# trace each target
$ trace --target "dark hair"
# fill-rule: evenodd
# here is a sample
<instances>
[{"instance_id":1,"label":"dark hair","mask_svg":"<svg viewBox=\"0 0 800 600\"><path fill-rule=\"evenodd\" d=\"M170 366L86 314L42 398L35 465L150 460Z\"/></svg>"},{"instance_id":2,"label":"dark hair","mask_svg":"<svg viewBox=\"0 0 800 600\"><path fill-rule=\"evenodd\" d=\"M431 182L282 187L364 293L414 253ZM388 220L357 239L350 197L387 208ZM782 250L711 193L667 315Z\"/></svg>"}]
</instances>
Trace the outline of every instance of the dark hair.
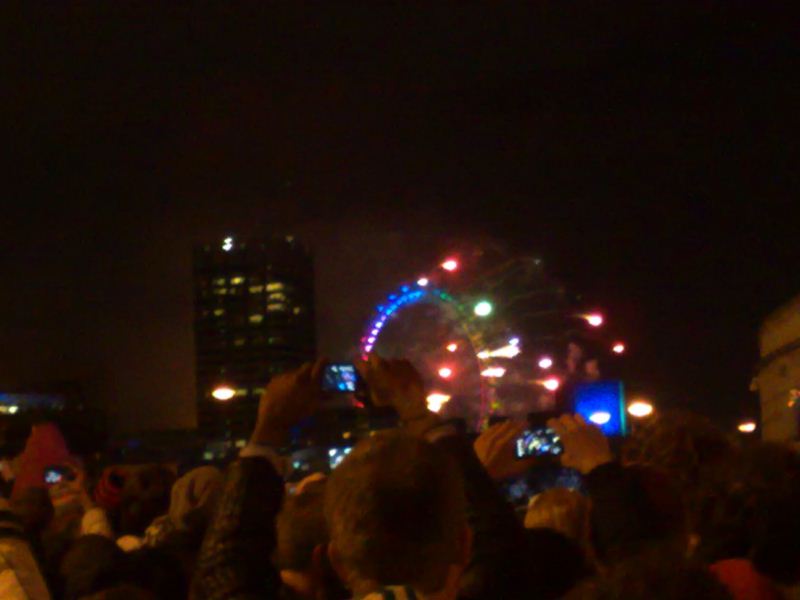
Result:
<instances>
[{"instance_id":1,"label":"dark hair","mask_svg":"<svg viewBox=\"0 0 800 600\"><path fill-rule=\"evenodd\" d=\"M447 457L427 442L400 432L389 432L379 434L360 443L332 474L326 486L325 513L332 543L350 576L351 587L362 581L372 581L382 584L409 584L426 593L436 592L444 585L449 565L457 561L460 535L466 525L464 492L458 469Z\"/></svg>"},{"instance_id":2,"label":"dark hair","mask_svg":"<svg viewBox=\"0 0 800 600\"><path fill-rule=\"evenodd\" d=\"M525 531L525 549L524 553L526 578L525 588L527 597L545 600L560 598L582 580L593 574L581 547L574 541L553 529L545 528L530 528Z\"/></svg>"},{"instance_id":3,"label":"dark hair","mask_svg":"<svg viewBox=\"0 0 800 600\"><path fill-rule=\"evenodd\" d=\"M594 495L591 516L591 541L598 558L606 563L627 559L638 554L644 549L657 546L672 550L678 553L685 552L688 544L688 529L683 501L677 486L668 473L652 467L640 466L623 467L616 480L614 489L609 491L612 497L606 498L598 493ZM630 499L621 511L619 503L614 500L617 495Z\"/></svg>"},{"instance_id":4,"label":"dark hair","mask_svg":"<svg viewBox=\"0 0 800 600\"><path fill-rule=\"evenodd\" d=\"M120 513L119 532L121 536L130 534L140 536L156 517L166 514L169 508L171 489L175 481L175 475L163 466L149 466L134 472L125 480L125 484L120 505Z\"/></svg>"},{"instance_id":5,"label":"dark hair","mask_svg":"<svg viewBox=\"0 0 800 600\"><path fill-rule=\"evenodd\" d=\"M707 568L687 562L680 556L651 549L641 553L637 556L616 564L602 575L576 588L567 596L567 600L730 600L731 596L727 590Z\"/></svg>"},{"instance_id":6,"label":"dark hair","mask_svg":"<svg viewBox=\"0 0 800 600\"><path fill-rule=\"evenodd\" d=\"M328 535L324 512L324 503L325 481L315 481L306 485L300 493L287 496L276 523L277 531L276 561L278 568L302 571L307 569L311 564L313 551L316 546L327 543Z\"/></svg>"}]
</instances>

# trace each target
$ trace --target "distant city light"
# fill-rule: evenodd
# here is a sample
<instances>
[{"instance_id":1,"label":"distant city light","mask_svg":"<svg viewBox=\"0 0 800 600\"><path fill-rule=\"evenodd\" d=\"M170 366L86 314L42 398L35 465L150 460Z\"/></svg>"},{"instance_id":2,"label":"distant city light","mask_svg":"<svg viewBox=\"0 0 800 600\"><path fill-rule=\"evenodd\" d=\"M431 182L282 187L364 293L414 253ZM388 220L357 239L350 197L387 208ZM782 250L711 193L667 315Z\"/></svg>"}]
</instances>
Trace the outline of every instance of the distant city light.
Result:
<instances>
[{"instance_id":1,"label":"distant city light","mask_svg":"<svg viewBox=\"0 0 800 600\"><path fill-rule=\"evenodd\" d=\"M236 391L232 388L226 385L220 385L212 391L212 395L216 400L223 401L227 401L231 399L236 395Z\"/></svg>"},{"instance_id":2,"label":"distant city light","mask_svg":"<svg viewBox=\"0 0 800 600\"><path fill-rule=\"evenodd\" d=\"M489 367L481 372L481 376L485 377L496 378L503 377L506 371L506 369L502 367Z\"/></svg>"},{"instance_id":3,"label":"distant city light","mask_svg":"<svg viewBox=\"0 0 800 600\"><path fill-rule=\"evenodd\" d=\"M450 343L446 346L447 351L451 352L452 353L457 351L458 349L458 344L454 342Z\"/></svg>"},{"instance_id":4,"label":"distant city light","mask_svg":"<svg viewBox=\"0 0 800 600\"><path fill-rule=\"evenodd\" d=\"M483 300L474 305L474 311L475 315L482 317L488 316L494 310L492 305L489 301Z\"/></svg>"},{"instance_id":5,"label":"distant city light","mask_svg":"<svg viewBox=\"0 0 800 600\"><path fill-rule=\"evenodd\" d=\"M625 352L626 348L625 344L621 342L616 342L612 347L612 351L616 354L622 354Z\"/></svg>"},{"instance_id":6,"label":"distant city light","mask_svg":"<svg viewBox=\"0 0 800 600\"><path fill-rule=\"evenodd\" d=\"M550 369L553 365L553 361L550 357L546 356L540 358L538 362L538 366L542 369Z\"/></svg>"},{"instance_id":7,"label":"distant city light","mask_svg":"<svg viewBox=\"0 0 800 600\"><path fill-rule=\"evenodd\" d=\"M604 318L601 314L597 313L591 313L593 314L588 314L584 316L585 319L590 326L595 327L600 327L604 322Z\"/></svg>"},{"instance_id":8,"label":"distant city light","mask_svg":"<svg viewBox=\"0 0 800 600\"><path fill-rule=\"evenodd\" d=\"M542 382L542 385L548 390L553 392L558 390L561 384L558 378L553 377L547 379Z\"/></svg>"},{"instance_id":9,"label":"distant city light","mask_svg":"<svg viewBox=\"0 0 800 600\"><path fill-rule=\"evenodd\" d=\"M451 398L450 395L438 392L432 392L426 397L426 401L428 409L433 412L437 413L441 410L442 406L448 402Z\"/></svg>"},{"instance_id":10,"label":"distant city light","mask_svg":"<svg viewBox=\"0 0 800 600\"><path fill-rule=\"evenodd\" d=\"M756 422L750 421L746 421L738 424L738 430L743 433L753 433L757 428Z\"/></svg>"},{"instance_id":11,"label":"distant city light","mask_svg":"<svg viewBox=\"0 0 800 600\"><path fill-rule=\"evenodd\" d=\"M458 262L454 259L446 259L440 266L445 270L451 272L455 271L459 267Z\"/></svg>"},{"instance_id":12,"label":"distant city light","mask_svg":"<svg viewBox=\"0 0 800 600\"><path fill-rule=\"evenodd\" d=\"M479 351L476 355L478 359L484 360L489 358L490 356L490 351L486 350Z\"/></svg>"},{"instance_id":13,"label":"distant city light","mask_svg":"<svg viewBox=\"0 0 800 600\"><path fill-rule=\"evenodd\" d=\"M611 414L605 411L599 411L592 413L589 417L590 421L597 425L604 425L609 422L611 418Z\"/></svg>"},{"instance_id":14,"label":"distant city light","mask_svg":"<svg viewBox=\"0 0 800 600\"><path fill-rule=\"evenodd\" d=\"M520 342L520 341L518 337L514 337L510 339L509 338L508 344L514 346L518 346Z\"/></svg>"},{"instance_id":15,"label":"distant city light","mask_svg":"<svg viewBox=\"0 0 800 600\"><path fill-rule=\"evenodd\" d=\"M417 280L417 285L421 287L426 287L429 283L429 279L425 277L422 277Z\"/></svg>"},{"instance_id":16,"label":"distant city light","mask_svg":"<svg viewBox=\"0 0 800 600\"><path fill-rule=\"evenodd\" d=\"M627 410L630 415L637 418L643 418L652 414L654 410L652 403L644 400L638 400L633 402L628 406Z\"/></svg>"},{"instance_id":17,"label":"distant city light","mask_svg":"<svg viewBox=\"0 0 800 600\"><path fill-rule=\"evenodd\" d=\"M233 246L233 238L231 237L227 237L223 240L222 249L223 251L228 252L232 250Z\"/></svg>"},{"instance_id":18,"label":"distant city light","mask_svg":"<svg viewBox=\"0 0 800 600\"><path fill-rule=\"evenodd\" d=\"M449 379L453 374L453 370L449 367L444 366L438 369L438 374L441 378L445 379Z\"/></svg>"}]
</instances>

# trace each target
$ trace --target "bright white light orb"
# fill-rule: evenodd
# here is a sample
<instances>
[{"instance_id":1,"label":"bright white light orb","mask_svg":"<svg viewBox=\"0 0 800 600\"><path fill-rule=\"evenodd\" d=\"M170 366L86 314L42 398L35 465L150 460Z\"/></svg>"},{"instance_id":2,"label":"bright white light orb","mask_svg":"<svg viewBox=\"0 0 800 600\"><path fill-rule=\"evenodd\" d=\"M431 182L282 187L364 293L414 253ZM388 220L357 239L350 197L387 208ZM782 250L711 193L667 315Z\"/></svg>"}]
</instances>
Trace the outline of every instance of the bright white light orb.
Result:
<instances>
[{"instance_id":1,"label":"bright white light orb","mask_svg":"<svg viewBox=\"0 0 800 600\"><path fill-rule=\"evenodd\" d=\"M454 259L447 259L440 265L443 269L449 272L452 272L458 269L458 262Z\"/></svg>"},{"instance_id":2,"label":"bright white light orb","mask_svg":"<svg viewBox=\"0 0 800 600\"><path fill-rule=\"evenodd\" d=\"M558 390L561 384L559 379L553 377L547 379L542 383L546 390L553 391L553 392Z\"/></svg>"},{"instance_id":3,"label":"bright white light orb","mask_svg":"<svg viewBox=\"0 0 800 600\"><path fill-rule=\"evenodd\" d=\"M493 307L489 301L484 300L477 303L474 307L474 311L475 315L482 317L487 316L492 313Z\"/></svg>"},{"instance_id":4,"label":"bright white light orb","mask_svg":"<svg viewBox=\"0 0 800 600\"><path fill-rule=\"evenodd\" d=\"M451 352L452 353L457 351L458 349L458 344L454 342L450 343L446 346L447 351Z\"/></svg>"},{"instance_id":5,"label":"bright white light orb","mask_svg":"<svg viewBox=\"0 0 800 600\"><path fill-rule=\"evenodd\" d=\"M589 416L589 420L593 423L601 426L607 424L611 419L611 414L605 411L598 411L593 413Z\"/></svg>"},{"instance_id":6,"label":"bright white light orb","mask_svg":"<svg viewBox=\"0 0 800 600\"><path fill-rule=\"evenodd\" d=\"M624 353L626 349L625 344L621 342L616 342L612 347L612 351L616 354L622 354Z\"/></svg>"},{"instance_id":7,"label":"bright white light orb","mask_svg":"<svg viewBox=\"0 0 800 600\"><path fill-rule=\"evenodd\" d=\"M502 367L489 367L481 372L481 376L486 377L492 377L496 378L503 377L506 371L506 369Z\"/></svg>"},{"instance_id":8,"label":"bright white light orb","mask_svg":"<svg viewBox=\"0 0 800 600\"><path fill-rule=\"evenodd\" d=\"M212 395L216 400L223 401L227 401L233 398L236 393L234 389L226 385L221 385L212 390Z\"/></svg>"},{"instance_id":9,"label":"bright white light orb","mask_svg":"<svg viewBox=\"0 0 800 600\"><path fill-rule=\"evenodd\" d=\"M594 314L589 314L584 317L589 325L593 327L600 327L604 322L604 318L601 314L593 313Z\"/></svg>"},{"instance_id":10,"label":"bright white light orb","mask_svg":"<svg viewBox=\"0 0 800 600\"><path fill-rule=\"evenodd\" d=\"M751 421L747 421L739 424L738 426L738 430L743 433L754 433L757 428L756 422Z\"/></svg>"},{"instance_id":11,"label":"bright white light orb","mask_svg":"<svg viewBox=\"0 0 800 600\"><path fill-rule=\"evenodd\" d=\"M449 379L453 374L453 370L449 367L444 367L438 368L438 374L441 378L445 379Z\"/></svg>"},{"instance_id":12,"label":"bright white light orb","mask_svg":"<svg viewBox=\"0 0 800 600\"><path fill-rule=\"evenodd\" d=\"M223 251L228 252L233 249L233 238L231 237L227 237L223 240L222 249Z\"/></svg>"},{"instance_id":13,"label":"bright white light orb","mask_svg":"<svg viewBox=\"0 0 800 600\"><path fill-rule=\"evenodd\" d=\"M421 287L426 287L429 283L429 279L425 277L422 277L417 280L417 285Z\"/></svg>"},{"instance_id":14,"label":"bright white light orb","mask_svg":"<svg viewBox=\"0 0 800 600\"><path fill-rule=\"evenodd\" d=\"M627 410L630 415L637 418L641 418L646 417L652 414L654 410L653 405L649 402L640 400L632 402L628 407Z\"/></svg>"},{"instance_id":15,"label":"bright white light orb","mask_svg":"<svg viewBox=\"0 0 800 600\"><path fill-rule=\"evenodd\" d=\"M426 401L428 409L432 411L437 413L441 410L442 406L448 402L451 398L450 395L438 392L432 392L426 397Z\"/></svg>"},{"instance_id":16,"label":"bright white light orb","mask_svg":"<svg viewBox=\"0 0 800 600\"><path fill-rule=\"evenodd\" d=\"M550 369L553 365L553 361L550 357L546 356L540 358L538 362L538 366L542 369Z\"/></svg>"}]
</instances>

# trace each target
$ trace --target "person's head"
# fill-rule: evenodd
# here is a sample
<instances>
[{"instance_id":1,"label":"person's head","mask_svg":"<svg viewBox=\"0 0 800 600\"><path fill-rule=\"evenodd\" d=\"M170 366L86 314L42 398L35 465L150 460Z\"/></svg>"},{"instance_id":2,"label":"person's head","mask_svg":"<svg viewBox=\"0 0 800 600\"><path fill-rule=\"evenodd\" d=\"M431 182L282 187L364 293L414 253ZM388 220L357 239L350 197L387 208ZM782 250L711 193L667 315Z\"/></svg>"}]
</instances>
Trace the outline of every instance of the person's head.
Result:
<instances>
[{"instance_id":1,"label":"person's head","mask_svg":"<svg viewBox=\"0 0 800 600\"><path fill-rule=\"evenodd\" d=\"M689 564L681 558L670 555L663 555L656 551L643 553L619 563L587 583L579 586L566 596L567 600L680 600L732 600L727 590L706 567Z\"/></svg>"},{"instance_id":2,"label":"person's head","mask_svg":"<svg viewBox=\"0 0 800 600\"><path fill-rule=\"evenodd\" d=\"M325 513L330 535L329 553L333 566L355 593L363 593L382 585L399 584L410 585L425 594L444 591L446 596L456 586L461 569L468 562L471 542L466 520L464 492L458 469L447 457L427 442L400 432L386 432L362 441L331 475L326 486Z\"/></svg>"},{"instance_id":3,"label":"person's head","mask_svg":"<svg viewBox=\"0 0 800 600\"><path fill-rule=\"evenodd\" d=\"M120 535L130 534L140 536L155 518L167 513L170 501L171 489L175 478L170 470L159 466L150 466L131 472L125 480L120 507Z\"/></svg>"},{"instance_id":4,"label":"person's head","mask_svg":"<svg viewBox=\"0 0 800 600\"><path fill-rule=\"evenodd\" d=\"M349 597L330 568L327 556L328 531L324 513L324 499L326 478L313 475L301 481L285 499L283 506L276 520L277 538L275 561L285 585L293 590L296 595L302 597L318 597L322 591L325 598Z\"/></svg>"},{"instance_id":5,"label":"person's head","mask_svg":"<svg viewBox=\"0 0 800 600\"><path fill-rule=\"evenodd\" d=\"M524 522L526 528L550 528L581 544L588 542L590 505L589 500L579 492L565 488L552 488L532 497L529 502Z\"/></svg>"},{"instance_id":6,"label":"person's head","mask_svg":"<svg viewBox=\"0 0 800 600\"><path fill-rule=\"evenodd\" d=\"M656 548L682 556L688 552L689 535L684 504L678 486L670 474L662 470L645 466L627 466L616 483L616 492L630 499L624 511L620 511L617 502L603 502L596 498L593 503L590 518L590 536L593 550L600 561L607 564L626 559Z\"/></svg>"},{"instance_id":7,"label":"person's head","mask_svg":"<svg viewBox=\"0 0 800 600\"><path fill-rule=\"evenodd\" d=\"M544 600L560 598L580 582L592 574L587 558L584 554L583 549L577 542L550 528L530 528L525 531L524 548L519 551L524 553L524 561L526 577L525 583L526 597Z\"/></svg>"}]
</instances>

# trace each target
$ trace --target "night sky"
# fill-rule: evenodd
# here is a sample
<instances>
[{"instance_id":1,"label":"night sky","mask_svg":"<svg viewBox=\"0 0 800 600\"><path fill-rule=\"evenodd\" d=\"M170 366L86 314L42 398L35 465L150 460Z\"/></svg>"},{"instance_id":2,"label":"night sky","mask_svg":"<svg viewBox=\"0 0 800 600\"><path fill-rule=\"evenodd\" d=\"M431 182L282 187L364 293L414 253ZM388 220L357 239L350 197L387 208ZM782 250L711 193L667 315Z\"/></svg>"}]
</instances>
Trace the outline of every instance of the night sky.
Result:
<instances>
[{"instance_id":1,"label":"night sky","mask_svg":"<svg viewBox=\"0 0 800 600\"><path fill-rule=\"evenodd\" d=\"M629 372L633 386L664 404L685 405L724 419L735 419L758 406L747 385L757 356L757 330L762 317L800 291L800 210L796 196L800 91L792 19L764 4L697 2L646 8L590 3L535 3L527 8L456 6L399 12L322 5L308 11L250 11L233 2L220 9L113 11L104 5L53 3L46 9L3 15L3 111L6 175L0 224L0 388L30 389L60 382L78 382L90 402L107 407L115 432L193 425L191 245L226 234L295 233L311 238L317 255L320 350L337 358L351 349L371 305L383 292L460 241L498 238L517 253L541 255L551 273L608 311L609 323L630 343Z\"/></svg>"}]
</instances>

